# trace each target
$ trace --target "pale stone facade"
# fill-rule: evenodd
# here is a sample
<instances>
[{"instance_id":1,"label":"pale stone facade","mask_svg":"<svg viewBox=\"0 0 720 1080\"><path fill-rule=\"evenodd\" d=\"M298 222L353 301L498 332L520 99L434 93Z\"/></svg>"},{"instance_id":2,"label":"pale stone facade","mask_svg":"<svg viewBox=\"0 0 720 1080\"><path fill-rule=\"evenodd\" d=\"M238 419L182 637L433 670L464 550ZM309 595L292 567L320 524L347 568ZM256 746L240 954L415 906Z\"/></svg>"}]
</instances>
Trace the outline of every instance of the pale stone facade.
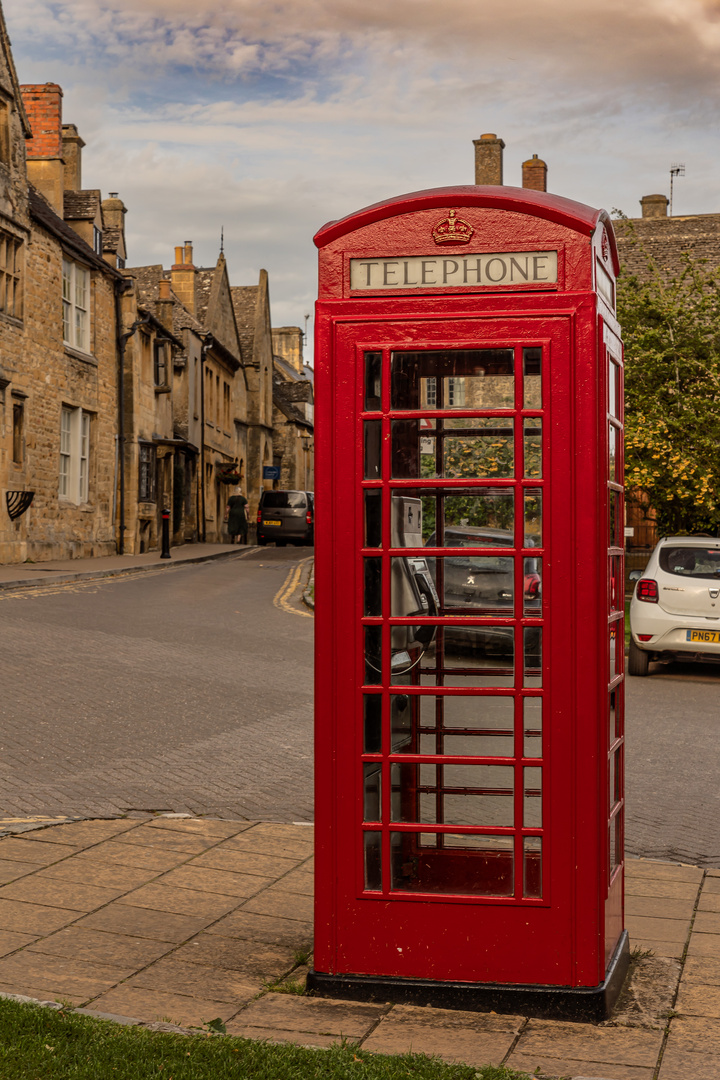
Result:
<instances>
[{"instance_id":1,"label":"pale stone facade","mask_svg":"<svg viewBox=\"0 0 720 1080\"><path fill-rule=\"evenodd\" d=\"M272 333L275 352L274 361L273 393L274 454L276 464L280 466L280 476L276 486L282 489L299 490L314 490L314 402L312 370L303 363L303 333L299 327L275 328Z\"/></svg>"}]
</instances>

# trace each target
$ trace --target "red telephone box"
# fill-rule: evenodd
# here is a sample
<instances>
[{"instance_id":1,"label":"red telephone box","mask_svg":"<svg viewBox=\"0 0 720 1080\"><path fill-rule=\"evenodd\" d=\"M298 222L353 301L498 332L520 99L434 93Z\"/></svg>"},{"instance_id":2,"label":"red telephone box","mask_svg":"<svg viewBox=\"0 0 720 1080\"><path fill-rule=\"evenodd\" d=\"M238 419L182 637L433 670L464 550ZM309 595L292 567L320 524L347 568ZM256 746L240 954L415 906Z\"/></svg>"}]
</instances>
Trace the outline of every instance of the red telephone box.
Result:
<instances>
[{"instance_id":1,"label":"red telephone box","mask_svg":"<svg viewBox=\"0 0 720 1080\"><path fill-rule=\"evenodd\" d=\"M627 971L628 941L623 926L623 636L622 349L614 309L618 259L609 215L557 196L514 188L471 186L424 191L378 204L326 226L314 237L321 254L316 329L316 862L315 968L308 983L315 993L590 1019L607 1017Z\"/></svg>"}]
</instances>

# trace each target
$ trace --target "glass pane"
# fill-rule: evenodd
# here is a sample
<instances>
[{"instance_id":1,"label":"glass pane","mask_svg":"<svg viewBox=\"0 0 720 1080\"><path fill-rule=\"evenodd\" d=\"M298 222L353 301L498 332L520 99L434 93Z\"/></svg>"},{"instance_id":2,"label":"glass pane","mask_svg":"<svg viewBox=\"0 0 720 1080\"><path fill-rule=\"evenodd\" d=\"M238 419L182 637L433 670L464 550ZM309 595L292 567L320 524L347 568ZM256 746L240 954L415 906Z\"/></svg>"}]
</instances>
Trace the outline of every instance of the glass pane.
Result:
<instances>
[{"instance_id":1,"label":"glass pane","mask_svg":"<svg viewBox=\"0 0 720 1080\"><path fill-rule=\"evenodd\" d=\"M367 831L363 833L364 845L365 890L380 891L382 886L381 832Z\"/></svg>"},{"instance_id":2,"label":"glass pane","mask_svg":"<svg viewBox=\"0 0 720 1080\"><path fill-rule=\"evenodd\" d=\"M542 697L524 697L523 702L523 728L524 732L523 749L523 755L527 758L539 758L543 757L542 740Z\"/></svg>"},{"instance_id":3,"label":"glass pane","mask_svg":"<svg viewBox=\"0 0 720 1080\"><path fill-rule=\"evenodd\" d=\"M523 613L527 616L540 616L542 604L542 559L538 557L529 557L524 559L523 602Z\"/></svg>"},{"instance_id":4,"label":"glass pane","mask_svg":"<svg viewBox=\"0 0 720 1080\"><path fill-rule=\"evenodd\" d=\"M514 353L512 349L482 349L478 350L440 350L393 352L391 359L391 408L396 409L416 409L425 408L448 409L457 408L480 409L512 408L514 404Z\"/></svg>"},{"instance_id":5,"label":"glass pane","mask_svg":"<svg viewBox=\"0 0 720 1080\"><path fill-rule=\"evenodd\" d=\"M381 479L381 455L382 433L382 420L370 420L364 422L365 468L364 475L365 479L372 480Z\"/></svg>"},{"instance_id":6,"label":"glass pane","mask_svg":"<svg viewBox=\"0 0 720 1080\"><path fill-rule=\"evenodd\" d=\"M363 752L369 754L380 754L382 749L382 697L378 694L365 694L363 700L364 707L363 746Z\"/></svg>"},{"instance_id":7,"label":"glass pane","mask_svg":"<svg viewBox=\"0 0 720 1080\"><path fill-rule=\"evenodd\" d=\"M619 483L617 469L617 429L610 423L608 429L608 478L610 482Z\"/></svg>"},{"instance_id":8,"label":"glass pane","mask_svg":"<svg viewBox=\"0 0 720 1080\"><path fill-rule=\"evenodd\" d=\"M524 418L523 426L524 436L524 476L529 479L542 479L542 418Z\"/></svg>"},{"instance_id":9,"label":"glass pane","mask_svg":"<svg viewBox=\"0 0 720 1080\"><path fill-rule=\"evenodd\" d=\"M523 869L523 897L528 898L542 898L542 837L525 837L523 843L524 864Z\"/></svg>"},{"instance_id":10,"label":"glass pane","mask_svg":"<svg viewBox=\"0 0 720 1080\"><path fill-rule=\"evenodd\" d=\"M382 612L382 557L371 557L364 560L364 616L380 616Z\"/></svg>"},{"instance_id":11,"label":"glass pane","mask_svg":"<svg viewBox=\"0 0 720 1080\"><path fill-rule=\"evenodd\" d=\"M624 524L622 510L621 493L610 489L609 494L609 545L615 547L622 547L624 543L624 538L623 534Z\"/></svg>"},{"instance_id":12,"label":"glass pane","mask_svg":"<svg viewBox=\"0 0 720 1080\"><path fill-rule=\"evenodd\" d=\"M366 352L364 356L365 362L365 384L364 407L365 411L376 411L381 409L381 386L382 352Z\"/></svg>"},{"instance_id":13,"label":"glass pane","mask_svg":"<svg viewBox=\"0 0 720 1080\"><path fill-rule=\"evenodd\" d=\"M512 488L473 488L429 493L420 489L394 489L392 496L393 524L391 542L392 547L451 547L492 548L513 546L514 507L514 494Z\"/></svg>"},{"instance_id":14,"label":"glass pane","mask_svg":"<svg viewBox=\"0 0 720 1080\"><path fill-rule=\"evenodd\" d=\"M622 810L619 810L609 823L609 867L611 875L616 866L621 865L623 854L622 825Z\"/></svg>"},{"instance_id":15,"label":"glass pane","mask_svg":"<svg viewBox=\"0 0 720 1080\"><path fill-rule=\"evenodd\" d=\"M514 890L513 837L440 833L436 834L392 832L391 837L391 888L398 891L443 894L465 894L491 896L512 896Z\"/></svg>"},{"instance_id":16,"label":"glass pane","mask_svg":"<svg viewBox=\"0 0 720 1080\"><path fill-rule=\"evenodd\" d=\"M419 701L418 697L401 694L393 694L390 699L391 735L391 753L416 753L415 744Z\"/></svg>"},{"instance_id":17,"label":"glass pane","mask_svg":"<svg viewBox=\"0 0 720 1080\"><path fill-rule=\"evenodd\" d=\"M427 686L468 687L512 687L514 682L514 641L512 627L487 626L480 627L447 626L438 628L429 627L436 632L433 641L420 653L417 646L413 646L409 664L393 666L392 681L393 685L407 685L412 681Z\"/></svg>"},{"instance_id":18,"label":"glass pane","mask_svg":"<svg viewBox=\"0 0 720 1080\"><path fill-rule=\"evenodd\" d=\"M391 764L391 820L406 823L425 823L488 827L512 827L514 820L514 770L512 766L500 765L452 765L419 764L407 762Z\"/></svg>"},{"instance_id":19,"label":"glass pane","mask_svg":"<svg viewBox=\"0 0 720 1080\"><path fill-rule=\"evenodd\" d=\"M541 348L523 348L523 355L524 385L523 404L525 409L541 409L542 403L541 370L542 352Z\"/></svg>"},{"instance_id":20,"label":"glass pane","mask_svg":"<svg viewBox=\"0 0 720 1080\"><path fill-rule=\"evenodd\" d=\"M365 626L365 684L370 685L376 685L381 683L381 660L382 626Z\"/></svg>"},{"instance_id":21,"label":"glass pane","mask_svg":"<svg viewBox=\"0 0 720 1080\"><path fill-rule=\"evenodd\" d=\"M542 768L535 766L524 767L523 825L527 828L542 828Z\"/></svg>"},{"instance_id":22,"label":"glass pane","mask_svg":"<svg viewBox=\"0 0 720 1080\"><path fill-rule=\"evenodd\" d=\"M443 556L438 558L416 559L392 558L392 592L391 615L400 616L421 611L420 600L416 600L412 611L406 609L414 603L407 594L412 586L420 597L419 589L429 580L434 584L442 614L481 615L496 614L513 615L514 575L514 560L513 556L469 554L461 557ZM434 609L424 613L435 614Z\"/></svg>"},{"instance_id":23,"label":"glass pane","mask_svg":"<svg viewBox=\"0 0 720 1080\"><path fill-rule=\"evenodd\" d=\"M611 755L609 765L609 805L610 811L621 800L621 784L620 749Z\"/></svg>"},{"instance_id":24,"label":"glass pane","mask_svg":"<svg viewBox=\"0 0 720 1080\"><path fill-rule=\"evenodd\" d=\"M365 490L365 547L382 547L382 499L380 490Z\"/></svg>"},{"instance_id":25,"label":"glass pane","mask_svg":"<svg viewBox=\"0 0 720 1080\"><path fill-rule=\"evenodd\" d=\"M496 757L512 757L514 753L514 703L512 697L488 696L477 697L444 695L436 697L423 695L414 699L419 705L420 712L419 745L416 750L421 754Z\"/></svg>"},{"instance_id":26,"label":"glass pane","mask_svg":"<svg viewBox=\"0 0 720 1080\"><path fill-rule=\"evenodd\" d=\"M524 508L525 522L524 527L525 539L524 543L526 547L542 547L542 489L535 489L527 488L524 494Z\"/></svg>"},{"instance_id":27,"label":"glass pane","mask_svg":"<svg viewBox=\"0 0 720 1080\"><path fill-rule=\"evenodd\" d=\"M608 370L608 410L611 416L619 419L619 370L617 365L609 357Z\"/></svg>"},{"instance_id":28,"label":"glass pane","mask_svg":"<svg viewBox=\"0 0 720 1080\"><path fill-rule=\"evenodd\" d=\"M609 557L609 612L611 613L624 610L624 582L622 570L622 557L615 555Z\"/></svg>"},{"instance_id":29,"label":"glass pane","mask_svg":"<svg viewBox=\"0 0 720 1080\"><path fill-rule=\"evenodd\" d=\"M391 476L398 479L435 478L462 479L493 479L514 476L513 420L487 418L475 421L474 434L460 435L456 430L441 433L436 427L428 435L420 420L395 420L391 422L392 444Z\"/></svg>"},{"instance_id":30,"label":"glass pane","mask_svg":"<svg viewBox=\"0 0 720 1080\"><path fill-rule=\"evenodd\" d=\"M609 626L609 678L611 681L616 672L617 663L618 641L618 635L617 633L618 623L613 621Z\"/></svg>"},{"instance_id":31,"label":"glass pane","mask_svg":"<svg viewBox=\"0 0 720 1080\"><path fill-rule=\"evenodd\" d=\"M363 763L364 805L364 821L381 821L381 762Z\"/></svg>"},{"instance_id":32,"label":"glass pane","mask_svg":"<svg viewBox=\"0 0 720 1080\"><path fill-rule=\"evenodd\" d=\"M523 631L524 651L524 670L523 687L542 687L542 627L525 627Z\"/></svg>"},{"instance_id":33,"label":"glass pane","mask_svg":"<svg viewBox=\"0 0 720 1080\"><path fill-rule=\"evenodd\" d=\"M609 746L617 739L621 737L622 733L621 728L621 721L619 711L616 706L616 688L609 693Z\"/></svg>"}]
</instances>

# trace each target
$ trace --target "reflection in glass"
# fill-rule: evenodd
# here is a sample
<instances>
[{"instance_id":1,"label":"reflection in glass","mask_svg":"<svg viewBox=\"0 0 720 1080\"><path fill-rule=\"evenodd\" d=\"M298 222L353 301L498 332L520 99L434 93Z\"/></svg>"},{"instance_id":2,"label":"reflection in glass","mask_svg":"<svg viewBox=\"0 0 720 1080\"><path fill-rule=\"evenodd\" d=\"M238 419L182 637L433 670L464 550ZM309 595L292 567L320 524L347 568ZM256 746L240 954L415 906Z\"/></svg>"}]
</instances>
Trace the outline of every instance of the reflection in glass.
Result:
<instances>
[{"instance_id":1,"label":"reflection in glass","mask_svg":"<svg viewBox=\"0 0 720 1080\"><path fill-rule=\"evenodd\" d=\"M525 546L542 547L542 488L526 488L524 494L524 520Z\"/></svg>"},{"instance_id":2,"label":"reflection in glass","mask_svg":"<svg viewBox=\"0 0 720 1080\"><path fill-rule=\"evenodd\" d=\"M615 418L619 418L619 369L617 365L613 362L612 358L608 357L609 361L608 366L608 410L611 416Z\"/></svg>"},{"instance_id":3,"label":"reflection in glass","mask_svg":"<svg viewBox=\"0 0 720 1080\"><path fill-rule=\"evenodd\" d=\"M382 498L380 489L366 490L364 494L365 504L365 547L382 547Z\"/></svg>"},{"instance_id":4,"label":"reflection in glass","mask_svg":"<svg viewBox=\"0 0 720 1080\"><path fill-rule=\"evenodd\" d=\"M402 587L402 579L407 576L420 582L429 576L434 583L439 599L442 614L481 615L512 615L514 608L514 560L513 556L468 554L461 556L443 556L424 559L395 558L391 559L393 589L392 594L391 615L400 616L420 610L419 601L413 605L407 596L408 586ZM413 611L406 610L409 605L413 607Z\"/></svg>"},{"instance_id":5,"label":"reflection in glass","mask_svg":"<svg viewBox=\"0 0 720 1080\"><path fill-rule=\"evenodd\" d=\"M617 429L610 423L608 429L608 478L610 482L618 483L617 468Z\"/></svg>"},{"instance_id":6,"label":"reflection in glass","mask_svg":"<svg viewBox=\"0 0 720 1080\"><path fill-rule=\"evenodd\" d=\"M542 768L535 766L524 767L523 825L527 828L542 828Z\"/></svg>"},{"instance_id":7,"label":"reflection in glass","mask_svg":"<svg viewBox=\"0 0 720 1080\"><path fill-rule=\"evenodd\" d=\"M382 749L382 697L378 694L366 694L363 698L364 709L363 742L363 752L367 754L380 754Z\"/></svg>"},{"instance_id":8,"label":"reflection in glass","mask_svg":"<svg viewBox=\"0 0 720 1080\"><path fill-rule=\"evenodd\" d=\"M542 479L542 419L534 417L530 418L526 417L523 422L524 442L524 477L530 479Z\"/></svg>"},{"instance_id":9,"label":"reflection in glass","mask_svg":"<svg viewBox=\"0 0 720 1080\"><path fill-rule=\"evenodd\" d=\"M416 725L413 722L413 717L417 712L419 698L403 694L395 694L390 697L391 733L391 753L415 753L413 742L413 732Z\"/></svg>"},{"instance_id":10,"label":"reflection in glass","mask_svg":"<svg viewBox=\"0 0 720 1080\"><path fill-rule=\"evenodd\" d=\"M377 411L381 409L381 386L382 352L365 352L364 356L365 362L365 387L364 410L369 411Z\"/></svg>"},{"instance_id":11,"label":"reflection in glass","mask_svg":"<svg viewBox=\"0 0 720 1080\"><path fill-rule=\"evenodd\" d=\"M363 763L364 805L364 821L381 821L381 762Z\"/></svg>"},{"instance_id":12,"label":"reflection in glass","mask_svg":"<svg viewBox=\"0 0 720 1080\"><path fill-rule=\"evenodd\" d=\"M537 688L542 687L542 627L524 627L523 632L524 658L524 671L523 686Z\"/></svg>"},{"instance_id":13,"label":"reflection in glass","mask_svg":"<svg viewBox=\"0 0 720 1080\"><path fill-rule=\"evenodd\" d=\"M420 685L430 686L465 687L509 687L513 686L514 666L514 641L512 628L486 625L481 627L448 626L436 628L435 640L425 652L418 664ZM408 684L398 674L393 673L392 681L394 685Z\"/></svg>"},{"instance_id":14,"label":"reflection in glass","mask_svg":"<svg viewBox=\"0 0 720 1080\"><path fill-rule=\"evenodd\" d=\"M542 559L538 557L529 557L524 559L523 612L526 616L537 616L541 615L542 597Z\"/></svg>"},{"instance_id":15,"label":"reflection in glass","mask_svg":"<svg viewBox=\"0 0 720 1080\"><path fill-rule=\"evenodd\" d=\"M609 805L610 811L621 800L621 779L620 756L619 748L610 758L609 773Z\"/></svg>"},{"instance_id":16,"label":"reflection in glass","mask_svg":"<svg viewBox=\"0 0 720 1080\"><path fill-rule=\"evenodd\" d=\"M364 559L364 616L382 616L382 558L373 556Z\"/></svg>"},{"instance_id":17,"label":"reflection in glass","mask_svg":"<svg viewBox=\"0 0 720 1080\"><path fill-rule=\"evenodd\" d=\"M523 697L523 727L524 731L523 754L525 758L539 758L543 757L542 742L542 697Z\"/></svg>"},{"instance_id":18,"label":"reflection in glass","mask_svg":"<svg viewBox=\"0 0 720 1080\"><path fill-rule=\"evenodd\" d=\"M429 408L441 410L457 408L480 409L513 408L514 402L513 349L481 349L477 350L438 350L394 352L391 358L391 408L396 409L414 409Z\"/></svg>"},{"instance_id":19,"label":"reflection in glass","mask_svg":"<svg viewBox=\"0 0 720 1080\"><path fill-rule=\"evenodd\" d=\"M524 397L523 404L525 409L541 409L542 403L541 370L542 352L541 348L523 348Z\"/></svg>"},{"instance_id":20,"label":"reflection in glass","mask_svg":"<svg viewBox=\"0 0 720 1080\"><path fill-rule=\"evenodd\" d=\"M365 890L380 891L382 886L381 832L377 831L367 831L363 833L364 847Z\"/></svg>"},{"instance_id":21,"label":"reflection in glass","mask_svg":"<svg viewBox=\"0 0 720 1080\"><path fill-rule=\"evenodd\" d=\"M620 556L614 555L609 557L609 612L611 613L623 610L624 602L624 582L622 572L622 560Z\"/></svg>"},{"instance_id":22,"label":"reflection in glass","mask_svg":"<svg viewBox=\"0 0 720 1080\"><path fill-rule=\"evenodd\" d=\"M392 493L393 522L391 547L451 547L492 548L513 546L514 507L514 494L512 488L473 488L433 491L429 494L427 489L394 489Z\"/></svg>"},{"instance_id":23,"label":"reflection in glass","mask_svg":"<svg viewBox=\"0 0 720 1080\"><path fill-rule=\"evenodd\" d=\"M364 422L364 438L365 460L364 478L368 480L375 480L382 478L381 466L382 420L369 420Z\"/></svg>"},{"instance_id":24,"label":"reflection in glass","mask_svg":"<svg viewBox=\"0 0 720 1080\"><path fill-rule=\"evenodd\" d=\"M617 634L618 622L612 622L609 627L609 680L614 677L616 670L617 638Z\"/></svg>"},{"instance_id":25,"label":"reflection in glass","mask_svg":"<svg viewBox=\"0 0 720 1080\"><path fill-rule=\"evenodd\" d=\"M391 820L406 823L444 824L483 827L511 827L514 822L514 768L506 765L420 764L409 762L391 764Z\"/></svg>"},{"instance_id":26,"label":"reflection in glass","mask_svg":"<svg viewBox=\"0 0 720 1080\"><path fill-rule=\"evenodd\" d=\"M468 834L391 832L391 888L398 891L455 895L462 894L505 897L514 895L513 837Z\"/></svg>"},{"instance_id":27,"label":"reflection in glass","mask_svg":"<svg viewBox=\"0 0 720 1080\"><path fill-rule=\"evenodd\" d=\"M624 542L623 529L623 519L622 512L621 493L617 491L611 490L608 492L609 502L609 545L615 547L622 547Z\"/></svg>"},{"instance_id":28,"label":"reflection in glass","mask_svg":"<svg viewBox=\"0 0 720 1080\"><path fill-rule=\"evenodd\" d=\"M620 723L620 719L616 707L616 692L614 688L609 695L609 744L611 745L621 736Z\"/></svg>"},{"instance_id":29,"label":"reflection in glass","mask_svg":"<svg viewBox=\"0 0 720 1080\"><path fill-rule=\"evenodd\" d=\"M524 860L523 873L523 897L540 899L542 895L542 837L528 837L523 839L523 856Z\"/></svg>"},{"instance_id":30,"label":"reflection in glass","mask_svg":"<svg viewBox=\"0 0 720 1080\"><path fill-rule=\"evenodd\" d=\"M365 684L370 685L376 685L381 683L381 662L382 626L368 625L365 628Z\"/></svg>"},{"instance_id":31,"label":"reflection in glass","mask_svg":"<svg viewBox=\"0 0 720 1080\"><path fill-rule=\"evenodd\" d=\"M459 428L448 432L423 427L420 420L394 420L391 424L391 476L397 479L429 479L436 478L459 479L492 479L514 476L513 420L498 418L485 418L474 422L470 434L461 434Z\"/></svg>"}]
</instances>

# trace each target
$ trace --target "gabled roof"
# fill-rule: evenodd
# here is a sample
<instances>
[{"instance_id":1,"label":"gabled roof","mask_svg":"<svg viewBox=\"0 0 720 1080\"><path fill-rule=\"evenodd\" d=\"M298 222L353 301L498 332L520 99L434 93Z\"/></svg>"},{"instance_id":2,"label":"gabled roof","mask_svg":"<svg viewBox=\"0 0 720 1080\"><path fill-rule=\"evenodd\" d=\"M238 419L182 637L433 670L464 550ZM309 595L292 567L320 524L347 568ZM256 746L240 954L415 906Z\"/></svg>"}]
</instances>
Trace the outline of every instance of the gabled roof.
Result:
<instances>
[{"instance_id":1,"label":"gabled roof","mask_svg":"<svg viewBox=\"0 0 720 1080\"><path fill-rule=\"evenodd\" d=\"M683 254L689 254L695 260L706 260L705 266L708 270L720 267L720 214L705 214L680 217L625 219L615 220L614 225L623 272L646 280L650 274L649 259L653 260L659 269L670 277L680 275L684 269Z\"/></svg>"},{"instance_id":2,"label":"gabled roof","mask_svg":"<svg viewBox=\"0 0 720 1080\"><path fill-rule=\"evenodd\" d=\"M97 188L77 191L64 191L64 220L95 220L101 213L101 192Z\"/></svg>"},{"instance_id":3,"label":"gabled roof","mask_svg":"<svg viewBox=\"0 0 720 1080\"><path fill-rule=\"evenodd\" d=\"M30 215L39 224L58 239L64 249L80 259L87 265L112 277L121 278L121 274L107 263L102 257L98 256L90 246L68 225L58 216L48 202L32 185L28 185Z\"/></svg>"},{"instance_id":4,"label":"gabled roof","mask_svg":"<svg viewBox=\"0 0 720 1080\"><path fill-rule=\"evenodd\" d=\"M171 279L170 272L164 270L161 264L152 264L147 266L127 268L125 275L135 277L139 304L157 316L157 310L156 305L159 298L159 283L162 278ZM182 329L190 329L199 335L204 334L204 329L198 321L184 306L171 289L171 298L173 302L173 334L178 338Z\"/></svg>"},{"instance_id":5,"label":"gabled roof","mask_svg":"<svg viewBox=\"0 0 720 1080\"><path fill-rule=\"evenodd\" d=\"M231 296L241 345L246 362L252 362L254 347L257 305L259 290L259 286L237 286L231 287Z\"/></svg>"}]
</instances>

